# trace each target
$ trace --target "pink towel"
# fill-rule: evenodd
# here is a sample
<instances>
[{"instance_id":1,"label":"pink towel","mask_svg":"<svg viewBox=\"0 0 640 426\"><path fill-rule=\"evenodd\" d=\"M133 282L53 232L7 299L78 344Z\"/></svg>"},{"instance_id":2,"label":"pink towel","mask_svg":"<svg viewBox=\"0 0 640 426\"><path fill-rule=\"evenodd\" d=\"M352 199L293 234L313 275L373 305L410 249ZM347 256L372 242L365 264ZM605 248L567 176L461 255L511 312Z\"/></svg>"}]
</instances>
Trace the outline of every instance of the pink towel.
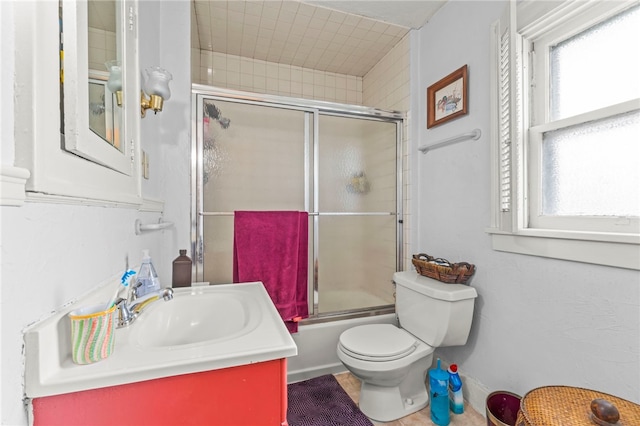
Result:
<instances>
[{"instance_id":1,"label":"pink towel","mask_svg":"<svg viewBox=\"0 0 640 426\"><path fill-rule=\"evenodd\" d=\"M297 332L297 321L308 316L307 292L308 278L308 212L286 211L236 211L234 221L233 282L262 281L266 289L287 327L290 332Z\"/></svg>"}]
</instances>

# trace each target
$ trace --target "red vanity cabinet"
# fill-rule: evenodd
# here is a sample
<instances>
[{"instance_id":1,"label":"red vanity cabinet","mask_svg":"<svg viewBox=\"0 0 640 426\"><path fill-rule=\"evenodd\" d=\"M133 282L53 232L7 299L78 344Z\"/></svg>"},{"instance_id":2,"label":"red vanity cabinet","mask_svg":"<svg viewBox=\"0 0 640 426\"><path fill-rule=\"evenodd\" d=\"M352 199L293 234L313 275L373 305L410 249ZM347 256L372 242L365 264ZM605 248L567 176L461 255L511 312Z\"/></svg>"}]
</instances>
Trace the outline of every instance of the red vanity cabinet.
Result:
<instances>
[{"instance_id":1,"label":"red vanity cabinet","mask_svg":"<svg viewBox=\"0 0 640 426\"><path fill-rule=\"evenodd\" d=\"M194 425L229 426L286 426L287 399L286 358L215 370L167 377L121 385L37 398L32 399L34 426L47 425L58 425L71 426L75 425L160 426Z\"/></svg>"}]
</instances>

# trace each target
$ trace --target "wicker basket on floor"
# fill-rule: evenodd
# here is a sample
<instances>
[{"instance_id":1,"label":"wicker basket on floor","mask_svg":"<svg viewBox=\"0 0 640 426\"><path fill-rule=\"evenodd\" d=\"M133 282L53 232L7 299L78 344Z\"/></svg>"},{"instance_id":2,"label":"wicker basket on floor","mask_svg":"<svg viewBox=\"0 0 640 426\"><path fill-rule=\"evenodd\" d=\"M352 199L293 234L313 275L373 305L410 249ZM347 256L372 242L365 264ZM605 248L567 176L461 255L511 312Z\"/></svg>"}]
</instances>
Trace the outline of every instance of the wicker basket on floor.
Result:
<instances>
[{"instance_id":1,"label":"wicker basket on floor","mask_svg":"<svg viewBox=\"0 0 640 426\"><path fill-rule=\"evenodd\" d=\"M445 259L439 258L435 258L427 254L421 253L413 255L412 262L419 274L446 283L456 283L465 284L475 271L475 266L466 262L455 263L451 263Z\"/></svg>"},{"instance_id":2,"label":"wicker basket on floor","mask_svg":"<svg viewBox=\"0 0 640 426\"><path fill-rule=\"evenodd\" d=\"M565 386L545 386L533 390L526 394L522 399L516 422L516 426L596 425L601 424L593 418L591 404L594 399L603 399L614 405L619 413L619 420L613 424L617 426L633 426L640 425L640 405L631 402L612 395L588 389Z\"/></svg>"}]
</instances>

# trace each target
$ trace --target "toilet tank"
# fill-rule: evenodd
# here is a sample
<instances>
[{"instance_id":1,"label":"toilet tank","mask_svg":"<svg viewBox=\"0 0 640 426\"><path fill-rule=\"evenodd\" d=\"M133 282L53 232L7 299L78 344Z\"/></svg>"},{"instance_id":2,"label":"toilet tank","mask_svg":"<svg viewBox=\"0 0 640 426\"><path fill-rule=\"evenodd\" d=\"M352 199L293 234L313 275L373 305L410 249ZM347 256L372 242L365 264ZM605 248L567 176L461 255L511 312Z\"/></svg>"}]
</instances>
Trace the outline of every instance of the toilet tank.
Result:
<instances>
[{"instance_id":1,"label":"toilet tank","mask_svg":"<svg viewBox=\"0 0 640 426\"><path fill-rule=\"evenodd\" d=\"M432 347L456 346L466 344L472 321L475 299L477 295L475 288L461 284L447 284L418 274L414 271L395 272L393 278L396 285L396 310L401 328L407 331Z\"/></svg>"}]
</instances>

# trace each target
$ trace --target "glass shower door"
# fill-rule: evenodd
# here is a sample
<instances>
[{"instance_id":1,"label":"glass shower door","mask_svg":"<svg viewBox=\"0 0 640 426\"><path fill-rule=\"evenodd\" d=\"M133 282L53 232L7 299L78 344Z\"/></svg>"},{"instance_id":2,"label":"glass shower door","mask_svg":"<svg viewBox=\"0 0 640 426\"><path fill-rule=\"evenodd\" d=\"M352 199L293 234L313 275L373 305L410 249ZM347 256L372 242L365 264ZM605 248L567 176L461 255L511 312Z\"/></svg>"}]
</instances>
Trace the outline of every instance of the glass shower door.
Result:
<instances>
[{"instance_id":1,"label":"glass shower door","mask_svg":"<svg viewBox=\"0 0 640 426\"><path fill-rule=\"evenodd\" d=\"M305 189L305 184L308 180L308 146L304 142L309 130L309 119L304 111L225 101L203 97L202 104L203 112L201 158L201 176L198 180L202 194L199 211L203 275L202 279L215 284L232 282L233 226L233 212L237 210L285 210L304 211L308 209L308 193Z\"/></svg>"},{"instance_id":2,"label":"glass shower door","mask_svg":"<svg viewBox=\"0 0 640 426\"><path fill-rule=\"evenodd\" d=\"M361 109L351 114L347 105L340 112L332 103L330 110L323 110L324 104L281 103L282 99L266 102L225 97L221 95L196 94L193 100L198 119L195 126L196 143L194 185L194 248L197 279L215 284L232 283L234 212L240 210L293 210L309 212L309 310L311 318L317 318L393 310L394 300L393 273L400 268L401 233L401 176L399 172L399 143L402 120L395 117L387 118L378 114L361 116Z\"/></svg>"},{"instance_id":3,"label":"glass shower door","mask_svg":"<svg viewBox=\"0 0 640 426\"><path fill-rule=\"evenodd\" d=\"M315 232L317 236L316 293L317 310L319 314L357 310L394 304L394 289L391 283L393 273L397 270L397 211L398 207L397 164L397 123L341 116L320 115L317 145L316 175L317 189L315 199L318 213L315 224Z\"/></svg>"}]
</instances>

